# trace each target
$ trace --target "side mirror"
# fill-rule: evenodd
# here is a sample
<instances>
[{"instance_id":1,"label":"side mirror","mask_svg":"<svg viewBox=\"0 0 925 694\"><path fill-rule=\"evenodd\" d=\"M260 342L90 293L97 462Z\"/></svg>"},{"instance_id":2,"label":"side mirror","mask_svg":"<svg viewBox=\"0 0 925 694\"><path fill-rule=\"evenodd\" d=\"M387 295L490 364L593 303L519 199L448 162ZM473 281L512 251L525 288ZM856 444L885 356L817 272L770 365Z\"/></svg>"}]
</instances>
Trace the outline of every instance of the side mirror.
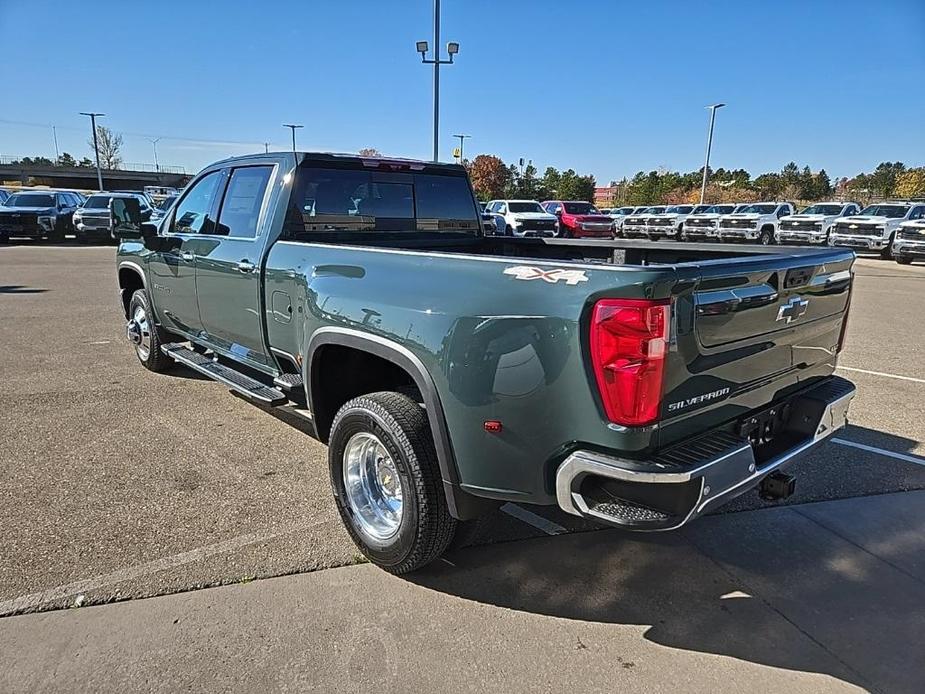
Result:
<instances>
[{"instance_id":1,"label":"side mirror","mask_svg":"<svg viewBox=\"0 0 925 694\"><path fill-rule=\"evenodd\" d=\"M117 239L135 239L142 238L142 219L139 200L132 198L112 198L109 203L110 221L110 227L112 231L112 236Z\"/></svg>"}]
</instances>

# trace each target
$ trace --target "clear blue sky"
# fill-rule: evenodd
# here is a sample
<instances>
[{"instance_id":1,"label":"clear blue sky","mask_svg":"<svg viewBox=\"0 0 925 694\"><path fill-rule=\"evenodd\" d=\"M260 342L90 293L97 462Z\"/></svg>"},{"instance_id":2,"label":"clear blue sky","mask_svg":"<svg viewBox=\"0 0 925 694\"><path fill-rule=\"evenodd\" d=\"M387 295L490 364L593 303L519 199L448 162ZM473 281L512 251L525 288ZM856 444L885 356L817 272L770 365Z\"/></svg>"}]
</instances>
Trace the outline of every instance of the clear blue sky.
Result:
<instances>
[{"instance_id":1,"label":"clear blue sky","mask_svg":"<svg viewBox=\"0 0 925 694\"><path fill-rule=\"evenodd\" d=\"M472 133L465 153L496 153L507 161L530 157L541 171L548 165L594 174L600 183L656 167L695 171L702 163L709 102L724 101L729 106L719 112L712 164L760 173L794 160L837 176L854 174L887 159L925 165L925 2L921 0L867 0L731 2L443 0L442 40L462 43L457 63L442 70L441 159L450 160L455 132ZM86 120L77 111L107 112L106 125L125 134L124 160L153 162L148 135L165 137L157 146L161 163L197 168L223 156L289 145L283 122L305 123L299 137L300 149L351 151L370 146L392 155L429 158L431 149L431 69L420 64L414 40L432 38L432 0L361 0L281 2L91 2L0 1L0 49L4 74L0 102L0 155L54 155L50 124L57 125L60 150L88 156Z\"/></svg>"}]
</instances>

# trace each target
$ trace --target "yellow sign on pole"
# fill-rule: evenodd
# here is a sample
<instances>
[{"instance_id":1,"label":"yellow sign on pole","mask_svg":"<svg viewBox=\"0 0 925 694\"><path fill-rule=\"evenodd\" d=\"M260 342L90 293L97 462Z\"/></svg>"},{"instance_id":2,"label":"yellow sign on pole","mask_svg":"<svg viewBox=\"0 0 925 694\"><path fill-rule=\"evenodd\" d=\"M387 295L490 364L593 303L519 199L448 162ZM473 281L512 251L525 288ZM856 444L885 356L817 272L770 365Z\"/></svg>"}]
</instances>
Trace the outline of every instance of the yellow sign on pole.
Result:
<instances>
[{"instance_id":1,"label":"yellow sign on pole","mask_svg":"<svg viewBox=\"0 0 925 694\"><path fill-rule=\"evenodd\" d=\"M459 159L461 155L461 148L457 147L453 149L453 157Z\"/></svg>"}]
</instances>

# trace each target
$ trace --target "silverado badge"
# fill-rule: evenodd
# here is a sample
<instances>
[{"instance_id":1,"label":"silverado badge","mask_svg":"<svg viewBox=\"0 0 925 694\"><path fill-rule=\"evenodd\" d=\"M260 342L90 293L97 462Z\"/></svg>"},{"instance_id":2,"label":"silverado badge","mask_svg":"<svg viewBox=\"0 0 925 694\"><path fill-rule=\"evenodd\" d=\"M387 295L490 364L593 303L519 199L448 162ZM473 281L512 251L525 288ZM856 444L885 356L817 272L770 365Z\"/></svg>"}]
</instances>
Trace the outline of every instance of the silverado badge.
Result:
<instances>
[{"instance_id":1,"label":"silverado badge","mask_svg":"<svg viewBox=\"0 0 925 694\"><path fill-rule=\"evenodd\" d=\"M504 269L504 274L511 275L520 280L533 280L540 279L549 283L556 283L563 280L567 285L576 285L581 282L588 282L588 278L583 270L569 270L561 268L557 268L546 270L538 267L528 266L514 266Z\"/></svg>"},{"instance_id":2,"label":"silverado badge","mask_svg":"<svg viewBox=\"0 0 925 694\"><path fill-rule=\"evenodd\" d=\"M804 315L807 309L808 304L808 300L805 300L798 296L794 296L785 304L781 305L777 317L777 321L785 320L788 324Z\"/></svg>"}]
</instances>

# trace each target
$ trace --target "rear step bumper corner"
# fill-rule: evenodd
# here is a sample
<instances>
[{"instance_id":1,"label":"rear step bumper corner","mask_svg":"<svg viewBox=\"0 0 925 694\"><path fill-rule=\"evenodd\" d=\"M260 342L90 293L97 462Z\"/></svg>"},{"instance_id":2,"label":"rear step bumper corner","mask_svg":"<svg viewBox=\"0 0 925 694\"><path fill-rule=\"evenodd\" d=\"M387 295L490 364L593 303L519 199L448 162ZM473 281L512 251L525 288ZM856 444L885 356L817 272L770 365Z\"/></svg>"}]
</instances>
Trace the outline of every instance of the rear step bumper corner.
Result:
<instances>
[{"instance_id":1,"label":"rear step bumper corner","mask_svg":"<svg viewBox=\"0 0 925 694\"><path fill-rule=\"evenodd\" d=\"M855 394L855 386L841 377L832 377L823 383L794 397L787 403L791 409L785 434L786 448L759 455L747 440L726 432L714 432L675 446L649 461L626 460L589 450L578 450L569 455L556 472L556 492L558 505L563 511L614 526L634 530L669 530L678 528L715 507L756 486L768 475L805 455L846 424L849 405Z\"/></svg>"}]
</instances>

